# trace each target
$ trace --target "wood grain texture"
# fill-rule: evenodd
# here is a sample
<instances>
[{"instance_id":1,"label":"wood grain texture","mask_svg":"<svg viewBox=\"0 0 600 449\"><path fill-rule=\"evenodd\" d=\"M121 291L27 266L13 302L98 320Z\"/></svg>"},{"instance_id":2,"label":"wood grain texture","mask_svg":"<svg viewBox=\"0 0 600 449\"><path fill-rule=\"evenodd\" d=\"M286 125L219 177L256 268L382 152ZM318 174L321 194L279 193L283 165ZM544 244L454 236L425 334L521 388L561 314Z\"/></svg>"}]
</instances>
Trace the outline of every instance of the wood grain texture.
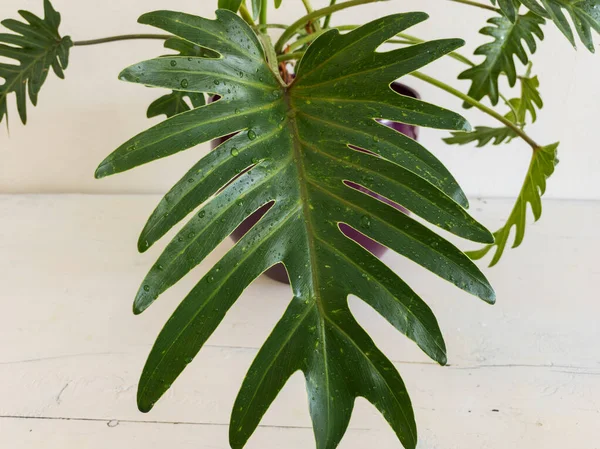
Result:
<instances>
[{"instance_id":1,"label":"wood grain texture","mask_svg":"<svg viewBox=\"0 0 600 449\"><path fill-rule=\"evenodd\" d=\"M215 449L227 448L227 422L238 387L257 350L291 299L289 288L262 277L249 287L204 349L149 415L138 413L135 404L136 385L147 353L165 319L204 272L232 245L225 241L205 262L141 316L131 314L132 299L144 275L168 240L142 256L135 251L137 235L159 198L155 196L0 195L0 341L0 447L57 449L161 447ZM497 268L486 271L498 293L498 305L491 307L459 291L397 255L387 254L384 259L430 303L446 336L450 367L434 366L418 349L357 298L350 299L353 312L399 369L411 394L419 426L421 449L474 449L599 447L595 438L600 417L600 371L597 287L600 277L596 256L600 248L597 225L600 221L600 202L547 202L542 221L530 227L523 247L509 252ZM302 378L296 374L281 393L249 444L248 448L310 448L314 444ZM340 448L345 449L371 447L375 441L383 449L400 447L386 423L366 401L358 401L349 431ZM473 214L493 229L500 225L510 207L510 200L473 201Z\"/></svg>"}]
</instances>

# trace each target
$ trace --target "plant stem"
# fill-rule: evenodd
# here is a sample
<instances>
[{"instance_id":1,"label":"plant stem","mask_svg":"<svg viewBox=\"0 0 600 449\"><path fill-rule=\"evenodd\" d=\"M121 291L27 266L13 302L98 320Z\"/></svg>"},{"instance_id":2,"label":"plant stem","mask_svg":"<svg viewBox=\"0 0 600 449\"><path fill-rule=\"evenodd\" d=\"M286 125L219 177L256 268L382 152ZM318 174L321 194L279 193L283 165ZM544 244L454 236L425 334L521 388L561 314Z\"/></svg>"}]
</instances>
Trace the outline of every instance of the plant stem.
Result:
<instances>
[{"instance_id":1,"label":"plant stem","mask_svg":"<svg viewBox=\"0 0 600 449\"><path fill-rule=\"evenodd\" d=\"M499 9L489 5L484 4L469 0L450 0L450 1L459 3L476 7L500 13L501 12Z\"/></svg>"},{"instance_id":2,"label":"plant stem","mask_svg":"<svg viewBox=\"0 0 600 449\"><path fill-rule=\"evenodd\" d=\"M277 58L279 62L287 61L296 59L297 60L301 59L305 52L301 51L299 52L285 53L278 56Z\"/></svg>"},{"instance_id":3,"label":"plant stem","mask_svg":"<svg viewBox=\"0 0 600 449\"><path fill-rule=\"evenodd\" d=\"M341 4L337 4L314 11L299 19L291 25L288 28L281 36L275 45L275 49L278 54L282 53L283 47L290 37L293 36L297 30L303 27L308 23L313 21L321 17L326 16L334 12L356 6L365 4L378 2L387 0L351 0Z\"/></svg>"},{"instance_id":4,"label":"plant stem","mask_svg":"<svg viewBox=\"0 0 600 449\"><path fill-rule=\"evenodd\" d=\"M163 34L132 34L130 35L120 35L97 39L89 40L76 41L72 44L75 46L83 46L100 44L127 40L148 39L165 40L173 37L173 35Z\"/></svg>"},{"instance_id":5,"label":"plant stem","mask_svg":"<svg viewBox=\"0 0 600 449\"><path fill-rule=\"evenodd\" d=\"M308 14L315 12L310 2L310 0L302 0L302 1ZM320 32L321 31L321 27L318 20L317 20L313 22L314 31L316 32Z\"/></svg>"},{"instance_id":6,"label":"plant stem","mask_svg":"<svg viewBox=\"0 0 600 449\"><path fill-rule=\"evenodd\" d=\"M393 44L410 45L414 45L415 44L412 40L398 39L391 39L387 41L386 42L386 43Z\"/></svg>"},{"instance_id":7,"label":"plant stem","mask_svg":"<svg viewBox=\"0 0 600 449\"><path fill-rule=\"evenodd\" d=\"M254 21L245 4L242 2L239 9L240 16L253 28L256 28L256 24Z\"/></svg>"},{"instance_id":8,"label":"plant stem","mask_svg":"<svg viewBox=\"0 0 600 449\"><path fill-rule=\"evenodd\" d=\"M467 103L473 106L496 119L515 132L520 137L530 145L534 151L540 150L540 146L523 131L523 130L500 114L471 97L444 83L423 73L414 70L410 75L435 86L461 99Z\"/></svg>"},{"instance_id":9,"label":"plant stem","mask_svg":"<svg viewBox=\"0 0 600 449\"><path fill-rule=\"evenodd\" d=\"M327 29L329 27L332 15L330 14L328 14L325 18L323 25L323 29ZM331 0L330 2L330 6L332 6L336 4L336 0Z\"/></svg>"},{"instance_id":10,"label":"plant stem","mask_svg":"<svg viewBox=\"0 0 600 449\"><path fill-rule=\"evenodd\" d=\"M270 24L266 23L268 24L259 24L258 27L260 29L284 29L284 30L288 28L288 26L284 24Z\"/></svg>"},{"instance_id":11,"label":"plant stem","mask_svg":"<svg viewBox=\"0 0 600 449\"><path fill-rule=\"evenodd\" d=\"M499 96L504 102L511 111L514 117L515 122L518 118L518 114L512 103L506 98L503 94L499 93ZM525 123L516 123L516 125L520 127L519 128L523 129L525 125Z\"/></svg>"},{"instance_id":12,"label":"plant stem","mask_svg":"<svg viewBox=\"0 0 600 449\"><path fill-rule=\"evenodd\" d=\"M308 35L300 38L294 42L289 45L289 50L290 52L297 48L301 47L305 44L315 40L318 37L326 31L327 30L322 30Z\"/></svg>"},{"instance_id":13,"label":"plant stem","mask_svg":"<svg viewBox=\"0 0 600 449\"><path fill-rule=\"evenodd\" d=\"M259 19L259 23L262 25L266 25L267 23L267 17L268 7L267 0L261 0L261 10Z\"/></svg>"}]
</instances>

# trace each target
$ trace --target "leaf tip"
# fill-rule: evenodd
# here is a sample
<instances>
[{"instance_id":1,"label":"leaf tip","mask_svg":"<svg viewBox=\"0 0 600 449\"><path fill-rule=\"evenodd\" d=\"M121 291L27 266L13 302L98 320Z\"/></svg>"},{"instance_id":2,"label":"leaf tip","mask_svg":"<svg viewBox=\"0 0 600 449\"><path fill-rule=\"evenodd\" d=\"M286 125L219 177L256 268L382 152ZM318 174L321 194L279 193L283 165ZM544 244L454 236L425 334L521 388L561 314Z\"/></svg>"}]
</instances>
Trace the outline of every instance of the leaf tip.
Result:
<instances>
[{"instance_id":1,"label":"leaf tip","mask_svg":"<svg viewBox=\"0 0 600 449\"><path fill-rule=\"evenodd\" d=\"M153 24L153 20L152 20L154 16L158 11L154 11L156 12L148 12L141 15L138 19L138 23L143 24L151 25Z\"/></svg>"},{"instance_id":2,"label":"leaf tip","mask_svg":"<svg viewBox=\"0 0 600 449\"><path fill-rule=\"evenodd\" d=\"M148 239L145 230L144 230L140 236L138 240L137 246L139 254L140 253L145 253L152 245Z\"/></svg>"},{"instance_id":3,"label":"leaf tip","mask_svg":"<svg viewBox=\"0 0 600 449\"><path fill-rule=\"evenodd\" d=\"M437 363L441 366L446 366L448 362L448 359L446 354L444 353L437 361Z\"/></svg>"},{"instance_id":4,"label":"leaf tip","mask_svg":"<svg viewBox=\"0 0 600 449\"><path fill-rule=\"evenodd\" d=\"M119 73L118 78L120 81L131 82L139 82L139 77L133 73L134 71L133 67L129 67L124 69Z\"/></svg>"},{"instance_id":5,"label":"leaf tip","mask_svg":"<svg viewBox=\"0 0 600 449\"><path fill-rule=\"evenodd\" d=\"M145 402L143 398L138 398L137 403L138 409L140 412L145 413L149 413L152 409L154 405L153 403L149 403Z\"/></svg>"},{"instance_id":6,"label":"leaf tip","mask_svg":"<svg viewBox=\"0 0 600 449\"><path fill-rule=\"evenodd\" d=\"M103 161L97 168L94 174L95 179L101 179L106 177L109 176L114 173L112 166L113 165L106 161Z\"/></svg>"},{"instance_id":7,"label":"leaf tip","mask_svg":"<svg viewBox=\"0 0 600 449\"><path fill-rule=\"evenodd\" d=\"M496 294L494 290L491 286L489 286L489 290L485 295L481 295L480 298L486 303L491 305L495 305L496 301Z\"/></svg>"},{"instance_id":8,"label":"leaf tip","mask_svg":"<svg viewBox=\"0 0 600 449\"><path fill-rule=\"evenodd\" d=\"M138 298L135 299L132 309L134 315L137 316L141 314L145 311L146 307L143 306L138 300Z\"/></svg>"},{"instance_id":9,"label":"leaf tip","mask_svg":"<svg viewBox=\"0 0 600 449\"><path fill-rule=\"evenodd\" d=\"M462 126L459 130L458 128L459 131L468 132L472 132L473 130L472 126L471 125L467 120L463 118L462 122Z\"/></svg>"},{"instance_id":10,"label":"leaf tip","mask_svg":"<svg viewBox=\"0 0 600 449\"><path fill-rule=\"evenodd\" d=\"M449 39L450 45L454 48L452 49L457 49L463 47L466 43L466 42L464 39L456 38L453 39Z\"/></svg>"}]
</instances>

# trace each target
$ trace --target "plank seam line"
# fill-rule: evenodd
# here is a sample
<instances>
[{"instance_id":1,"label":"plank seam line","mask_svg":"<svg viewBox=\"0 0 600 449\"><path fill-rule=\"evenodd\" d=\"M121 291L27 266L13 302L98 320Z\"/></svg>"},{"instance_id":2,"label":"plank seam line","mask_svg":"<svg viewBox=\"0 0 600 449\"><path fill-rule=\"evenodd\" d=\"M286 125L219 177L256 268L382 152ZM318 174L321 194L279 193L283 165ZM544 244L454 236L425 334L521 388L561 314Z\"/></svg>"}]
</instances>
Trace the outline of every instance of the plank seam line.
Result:
<instances>
[{"instance_id":1,"label":"plank seam line","mask_svg":"<svg viewBox=\"0 0 600 449\"><path fill-rule=\"evenodd\" d=\"M92 422L109 423L115 421L119 423L135 424L181 425L185 426L228 427L228 423L193 422L179 421L140 420L120 419L98 418L68 417L34 416L18 415L0 415L0 419L12 419L61 421ZM312 427L308 426L276 425L259 425L258 428L308 430L312 430ZM349 428L348 431L369 431L374 430L369 428Z\"/></svg>"}]
</instances>

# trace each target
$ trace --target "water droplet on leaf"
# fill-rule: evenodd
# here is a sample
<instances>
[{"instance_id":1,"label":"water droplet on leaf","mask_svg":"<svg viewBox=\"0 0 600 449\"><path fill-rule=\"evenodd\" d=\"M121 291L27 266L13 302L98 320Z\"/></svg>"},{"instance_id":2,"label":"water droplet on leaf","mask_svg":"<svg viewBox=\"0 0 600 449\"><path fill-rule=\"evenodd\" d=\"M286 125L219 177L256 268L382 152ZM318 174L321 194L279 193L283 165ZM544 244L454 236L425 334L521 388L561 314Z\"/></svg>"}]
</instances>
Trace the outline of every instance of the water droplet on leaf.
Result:
<instances>
[{"instance_id":1,"label":"water droplet on leaf","mask_svg":"<svg viewBox=\"0 0 600 449\"><path fill-rule=\"evenodd\" d=\"M367 216L363 216L360 221L361 228L368 229L371 227L371 221L369 217Z\"/></svg>"}]
</instances>

